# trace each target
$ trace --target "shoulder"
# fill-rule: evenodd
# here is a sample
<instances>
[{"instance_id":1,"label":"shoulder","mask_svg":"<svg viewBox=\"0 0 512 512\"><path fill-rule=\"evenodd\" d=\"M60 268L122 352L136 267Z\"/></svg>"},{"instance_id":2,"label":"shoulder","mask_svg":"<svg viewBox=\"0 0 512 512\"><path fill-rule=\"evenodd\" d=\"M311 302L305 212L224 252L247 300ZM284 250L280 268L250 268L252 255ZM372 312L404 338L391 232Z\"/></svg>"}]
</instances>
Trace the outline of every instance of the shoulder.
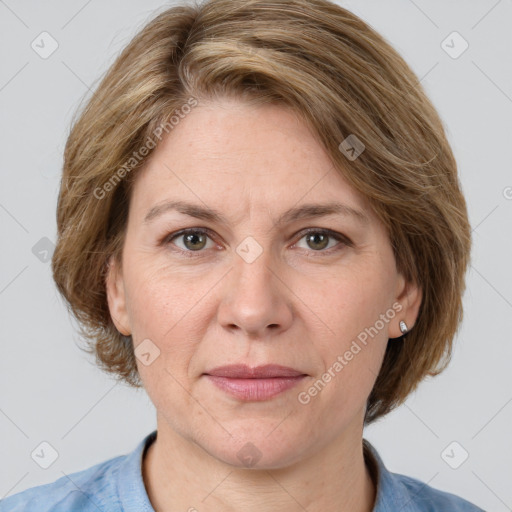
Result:
<instances>
[{"instance_id":1,"label":"shoulder","mask_svg":"<svg viewBox=\"0 0 512 512\"><path fill-rule=\"evenodd\" d=\"M125 454L100 463L88 468L62 477L51 483L34 487L0 500L0 512L67 512L71 511L90 512L96 512L100 510L107 510L114 512L121 509L115 485L115 477L120 464L126 457Z\"/></svg>"},{"instance_id":2,"label":"shoulder","mask_svg":"<svg viewBox=\"0 0 512 512\"><path fill-rule=\"evenodd\" d=\"M364 458L373 480L376 484L376 502L373 512L392 512L400 510L402 512L437 512L441 511L452 512L484 512L481 508L454 494L436 489L417 479L401 474L392 472L388 470L376 449L367 439L363 439Z\"/></svg>"},{"instance_id":3,"label":"shoulder","mask_svg":"<svg viewBox=\"0 0 512 512\"><path fill-rule=\"evenodd\" d=\"M470 502L454 494L436 489L428 485L421 481L405 475L397 474L392 473L395 478L403 487L410 500L415 503L417 511L426 512L436 512L440 510L454 512L484 512L483 510Z\"/></svg>"}]
</instances>

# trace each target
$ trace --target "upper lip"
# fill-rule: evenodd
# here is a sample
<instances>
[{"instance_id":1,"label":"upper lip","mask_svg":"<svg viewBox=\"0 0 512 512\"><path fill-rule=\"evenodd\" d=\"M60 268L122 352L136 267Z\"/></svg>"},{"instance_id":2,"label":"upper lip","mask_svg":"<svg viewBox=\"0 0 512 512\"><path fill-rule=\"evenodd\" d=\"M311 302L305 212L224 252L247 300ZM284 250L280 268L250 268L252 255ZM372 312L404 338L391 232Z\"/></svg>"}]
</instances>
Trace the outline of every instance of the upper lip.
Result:
<instances>
[{"instance_id":1,"label":"upper lip","mask_svg":"<svg viewBox=\"0 0 512 512\"><path fill-rule=\"evenodd\" d=\"M254 367L251 367L245 364L235 364L231 365L220 366L204 373L213 376L218 376L232 378L261 378L284 377L294 377L304 375L304 373L289 367L279 365L271 364Z\"/></svg>"}]
</instances>

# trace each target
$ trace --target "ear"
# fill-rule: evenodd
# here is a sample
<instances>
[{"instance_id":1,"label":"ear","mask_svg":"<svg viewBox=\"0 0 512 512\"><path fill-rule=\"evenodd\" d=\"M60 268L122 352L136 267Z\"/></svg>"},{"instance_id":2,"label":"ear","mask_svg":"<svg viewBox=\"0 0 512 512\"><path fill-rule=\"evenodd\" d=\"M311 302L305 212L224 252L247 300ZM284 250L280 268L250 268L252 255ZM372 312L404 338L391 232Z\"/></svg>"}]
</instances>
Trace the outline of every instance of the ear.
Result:
<instances>
[{"instance_id":1,"label":"ear","mask_svg":"<svg viewBox=\"0 0 512 512\"><path fill-rule=\"evenodd\" d=\"M403 335L399 327L400 321L404 321L406 324L409 331L412 329L416 322L422 300L423 293L421 287L415 283L407 280L399 273L399 282L397 288L397 293L395 298L395 302L400 304L402 308L396 315L393 321L390 325L389 334L389 338L397 338Z\"/></svg>"},{"instance_id":2,"label":"ear","mask_svg":"<svg viewBox=\"0 0 512 512\"><path fill-rule=\"evenodd\" d=\"M115 257L111 256L108 263L108 268L105 283L109 310L113 321L119 332L128 337L131 333L128 311L127 313L125 290L121 266Z\"/></svg>"}]
</instances>

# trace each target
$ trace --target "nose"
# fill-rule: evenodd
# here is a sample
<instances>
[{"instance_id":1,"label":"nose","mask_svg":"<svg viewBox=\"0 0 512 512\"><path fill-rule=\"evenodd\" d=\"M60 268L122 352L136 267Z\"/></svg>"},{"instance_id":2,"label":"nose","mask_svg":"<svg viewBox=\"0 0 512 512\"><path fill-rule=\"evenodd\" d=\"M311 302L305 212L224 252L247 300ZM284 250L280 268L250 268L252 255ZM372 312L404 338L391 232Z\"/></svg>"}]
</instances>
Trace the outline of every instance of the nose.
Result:
<instances>
[{"instance_id":1,"label":"nose","mask_svg":"<svg viewBox=\"0 0 512 512\"><path fill-rule=\"evenodd\" d=\"M248 337L257 338L263 338L276 335L288 329L292 321L293 313L290 299L293 295L289 286L278 274L276 264L272 262L272 258L269 250L265 250L256 260L249 263L235 254L232 270L227 275L224 284L222 299L218 311L218 321L222 327L234 333L238 331Z\"/></svg>"}]
</instances>

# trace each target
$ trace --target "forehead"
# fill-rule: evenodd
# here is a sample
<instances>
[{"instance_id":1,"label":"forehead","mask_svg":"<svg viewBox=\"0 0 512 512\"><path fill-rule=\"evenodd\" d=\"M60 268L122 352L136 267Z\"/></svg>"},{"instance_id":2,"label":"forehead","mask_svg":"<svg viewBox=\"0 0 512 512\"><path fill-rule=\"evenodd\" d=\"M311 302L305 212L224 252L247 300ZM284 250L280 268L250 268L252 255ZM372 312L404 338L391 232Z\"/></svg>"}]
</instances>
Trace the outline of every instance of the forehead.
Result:
<instances>
[{"instance_id":1,"label":"forehead","mask_svg":"<svg viewBox=\"0 0 512 512\"><path fill-rule=\"evenodd\" d=\"M249 105L232 99L198 105L165 135L136 179L133 194L134 206L142 204L146 207L170 198L179 199L187 198L220 209L251 204L279 210L301 202L326 202L339 201L355 208L368 210L368 203L336 170L329 156L302 119L288 107L279 105Z\"/></svg>"}]
</instances>

